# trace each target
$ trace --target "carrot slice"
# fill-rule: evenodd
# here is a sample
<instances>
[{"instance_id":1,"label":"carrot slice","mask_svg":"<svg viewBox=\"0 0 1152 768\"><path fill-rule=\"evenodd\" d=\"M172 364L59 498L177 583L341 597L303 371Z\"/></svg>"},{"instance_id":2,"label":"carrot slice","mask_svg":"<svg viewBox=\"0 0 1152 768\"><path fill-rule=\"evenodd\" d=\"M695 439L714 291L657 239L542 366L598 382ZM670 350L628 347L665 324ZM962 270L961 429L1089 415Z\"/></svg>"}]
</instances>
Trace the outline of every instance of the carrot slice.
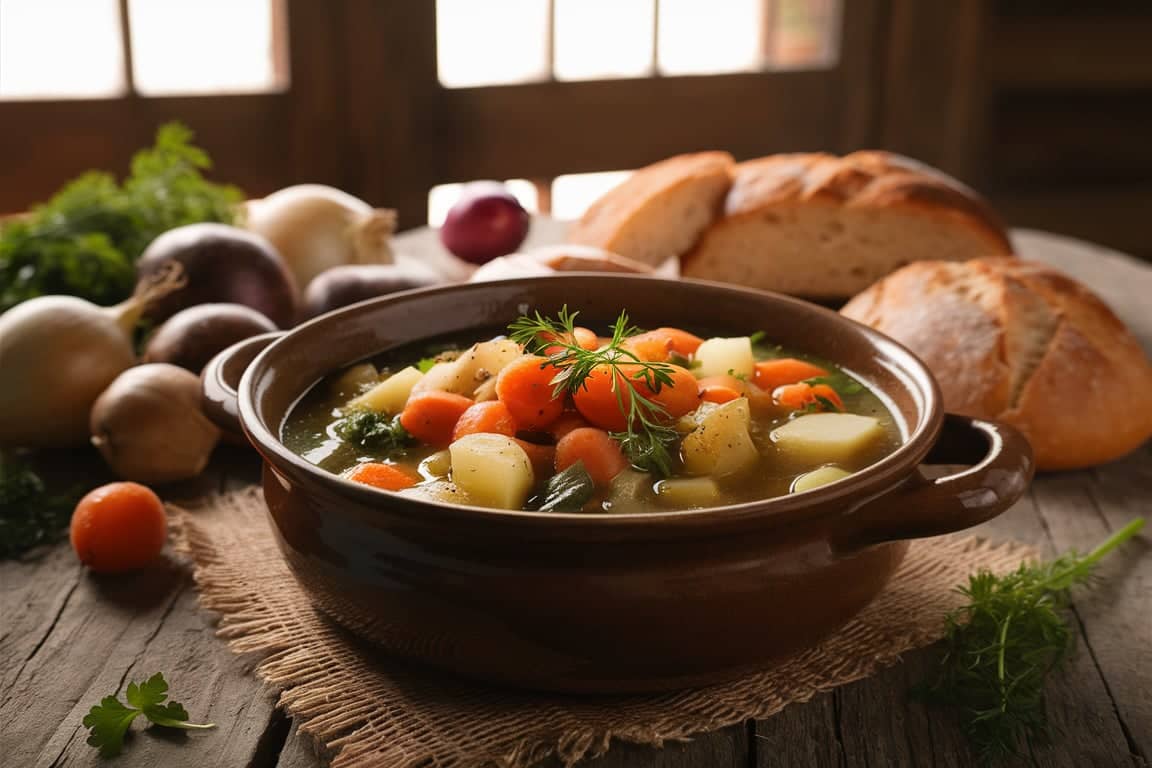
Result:
<instances>
[{"instance_id":1,"label":"carrot slice","mask_svg":"<svg viewBox=\"0 0 1152 768\"><path fill-rule=\"evenodd\" d=\"M567 434L575 429L591 426L587 420L578 412L572 411L566 411L550 426L548 431L557 442Z\"/></svg>"},{"instance_id":2,"label":"carrot slice","mask_svg":"<svg viewBox=\"0 0 1152 768\"><path fill-rule=\"evenodd\" d=\"M822 410L826 409L823 401L831 402L837 410L843 410L844 406L838 394L833 388L825 384L812 385L805 382L800 382L793 384L783 385L773 390L773 398L776 403L794 410L801 410L813 405Z\"/></svg>"},{"instance_id":3,"label":"carrot slice","mask_svg":"<svg viewBox=\"0 0 1152 768\"><path fill-rule=\"evenodd\" d=\"M563 396L554 398L552 380L559 371L543 357L528 355L512 361L501 370L496 380L496 393L520 428L526 430L541 430L546 428L560 416L564 408Z\"/></svg>"},{"instance_id":4,"label":"carrot slice","mask_svg":"<svg viewBox=\"0 0 1152 768\"><path fill-rule=\"evenodd\" d=\"M699 402L699 390L695 377L687 370L678 366L669 366L672 383L660 386L658 391L649 387L643 378L638 378L642 371L640 364L617 364L613 377L613 366L601 365L593 369L573 398L578 411L593 425L611 431L621 431L627 428L627 416L631 403L631 384L643 398L654 402L664 408L669 419L675 419L695 409Z\"/></svg>"},{"instance_id":5,"label":"carrot slice","mask_svg":"<svg viewBox=\"0 0 1152 768\"><path fill-rule=\"evenodd\" d=\"M460 418L474 404L471 399L461 395L437 390L430 390L412 395L408 400L400 416L400 422L404 429L417 439L430 445L444 447L451 443L455 427Z\"/></svg>"},{"instance_id":6,"label":"carrot slice","mask_svg":"<svg viewBox=\"0 0 1152 768\"><path fill-rule=\"evenodd\" d=\"M356 466L345 474L345 478L357 482L385 490L396 491L411 487L417 484L418 478L394 465L374 462L368 462Z\"/></svg>"},{"instance_id":7,"label":"carrot slice","mask_svg":"<svg viewBox=\"0 0 1152 768\"><path fill-rule=\"evenodd\" d=\"M753 383L764 389L773 390L780 386L798 383L806 379L829 375L827 370L806 361L793 358L781 358L773 360L762 361L755 364Z\"/></svg>"},{"instance_id":8,"label":"carrot slice","mask_svg":"<svg viewBox=\"0 0 1152 768\"><path fill-rule=\"evenodd\" d=\"M588 427L573 430L557 443L555 455L555 468L557 472L562 471L578 461L582 461L586 470L593 481L600 487L608 485L616 475L628 468L629 463L623 454L618 443L610 437L605 430Z\"/></svg>"},{"instance_id":9,"label":"carrot slice","mask_svg":"<svg viewBox=\"0 0 1152 768\"><path fill-rule=\"evenodd\" d=\"M737 399L743 395L740 392L728 386L720 384L713 384L700 387L700 399L705 402L722 403Z\"/></svg>"},{"instance_id":10,"label":"carrot slice","mask_svg":"<svg viewBox=\"0 0 1152 768\"><path fill-rule=\"evenodd\" d=\"M572 337L563 339L569 343L573 343L585 350L596 350L600 345L600 340L596 333L587 328L581 327L574 327ZM543 348L542 355L550 356L564 350L562 346L554 345ZM559 340L562 335L546 333L541 335L542 340L547 341Z\"/></svg>"},{"instance_id":11,"label":"carrot slice","mask_svg":"<svg viewBox=\"0 0 1152 768\"><path fill-rule=\"evenodd\" d=\"M662 327L636 335L626 339L623 346L631 351L644 361L666 361L672 352L686 357L692 355L704 340L679 328Z\"/></svg>"},{"instance_id":12,"label":"carrot slice","mask_svg":"<svg viewBox=\"0 0 1152 768\"><path fill-rule=\"evenodd\" d=\"M514 419L505 404L497 399L473 404L463 413L455 425L452 436L452 442L466 435L477 433L491 433L514 436L518 428Z\"/></svg>"},{"instance_id":13,"label":"carrot slice","mask_svg":"<svg viewBox=\"0 0 1152 768\"><path fill-rule=\"evenodd\" d=\"M513 438L524 450L527 455L537 478L547 477L553 473L553 469L556 450L556 446L536 443L518 438Z\"/></svg>"}]
</instances>

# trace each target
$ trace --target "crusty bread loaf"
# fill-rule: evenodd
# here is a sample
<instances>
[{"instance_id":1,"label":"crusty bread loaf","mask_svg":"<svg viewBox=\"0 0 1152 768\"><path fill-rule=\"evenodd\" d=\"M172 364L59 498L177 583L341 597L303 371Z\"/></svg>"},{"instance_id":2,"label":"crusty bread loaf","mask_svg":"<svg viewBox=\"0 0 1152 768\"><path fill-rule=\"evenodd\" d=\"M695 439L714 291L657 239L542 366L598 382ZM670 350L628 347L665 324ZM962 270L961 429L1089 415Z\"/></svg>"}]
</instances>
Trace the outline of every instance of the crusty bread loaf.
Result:
<instances>
[{"instance_id":1,"label":"crusty bread loaf","mask_svg":"<svg viewBox=\"0 0 1152 768\"><path fill-rule=\"evenodd\" d=\"M860 151L841 158L824 154L777 155L738 164L725 204L723 217L707 230L695 248L681 258L684 276L715 280L815 298L847 298L904 264L920 260L958 260L1011 254L1011 246L999 221L978 195L953 178L908 158L881 151Z\"/></svg>"},{"instance_id":2,"label":"crusty bread loaf","mask_svg":"<svg viewBox=\"0 0 1152 768\"><path fill-rule=\"evenodd\" d=\"M880 281L846 304L841 313L894 337L922 358L938 379L948 411L1005 421L1021 429L1029 437L1040 469L1067 469L1107 462L1136 448L1152 435L1152 364L1136 338L1097 296L1076 281L1041 263L1012 259L991 259L954 263L930 261L911 264Z\"/></svg>"},{"instance_id":3,"label":"crusty bread loaf","mask_svg":"<svg viewBox=\"0 0 1152 768\"><path fill-rule=\"evenodd\" d=\"M673 157L638 170L625 181L595 202L569 232L568 242L598 247L650 265L658 265L689 250L715 218L731 182L732 156L724 152L704 152Z\"/></svg>"}]
</instances>

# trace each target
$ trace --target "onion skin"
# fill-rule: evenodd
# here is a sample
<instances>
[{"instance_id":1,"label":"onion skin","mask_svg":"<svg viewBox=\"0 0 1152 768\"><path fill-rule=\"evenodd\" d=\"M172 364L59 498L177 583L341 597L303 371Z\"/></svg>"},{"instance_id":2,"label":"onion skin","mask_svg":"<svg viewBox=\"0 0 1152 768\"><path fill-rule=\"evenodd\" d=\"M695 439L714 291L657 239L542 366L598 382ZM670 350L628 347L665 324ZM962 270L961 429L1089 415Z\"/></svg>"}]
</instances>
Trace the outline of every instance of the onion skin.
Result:
<instances>
[{"instance_id":1,"label":"onion skin","mask_svg":"<svg viewBox=\"0 0 1152 768\"><path fill-rule=\"evenodd\" d=\"M429 272L421 272L395 265L349 265L329 269L314 280L305 292L303 312L306 319L361 301L399 291L432 286L444 282L441 278Z\"/></svg>"},{"instance_id":2,"label":"onion skin","mask_svg":"<svg viewBox=\"0 0 1152 768\"><path fill-rule=\"evenodd\" d=\"M262 199L248 202L244 227L267 238L279 252L295 278L298 289L304 291L317 276L334 267L350 264L388 264L395 260L389 241L396 228L396 212L388 209L375 209L366 202L333 187L315 184L305 184L284 188Z\"/></svg>"},{"instance_id":3,"label":"onion skin","mask_svg":"<svg viewBox=\"0 0 1152 768\"><path fill-rule=\"evenodd\" d=\"M236 227L213 223L199 223L179 227L162 234L147 247L137 263L138 278L146 281L172 262L181 263L187 283L183 288L150 303L145 315L156 322L162 322L186 307L206 303L225 302L246 305L265 315L280 328L290 327L296 318L296 290L294 280L275 248L263 237Z\"/></svg>"},{"instance_id":4,"label":"onion skin","mask_svg":"<svg viewBox=\"0 0 1152 768\"><path fill-rule=\"evenodd\" d=\"M89 412L98 395L122 372L136 363L135 353L127 333L118 323L113 310L103 309L77 297L44 296L28 300L0 315L0 445L37 447L71 445L84 442L88 435Z\"/></svg>"},{"instance_id":5,"label":"onion skin","mask_svg":"<svg viewBox=\"0 0 1152 768\"><path fill-rule=\"evenodd\" d=\"M147 484L171 482L191 478L203 471L220 437L220 431L200 410L201 387L199 377L183 368L164 363L153 363L133 367L124 372L102 393L93 406L90 422L92 441L113 471L121 478Z\"/></svg>"},{"instance_id":6,"label":"onion skin","mask_svg":"<svg viewBox=\"0 0 1152 768\"><path fill-rule=\"evenodd\" d=\"M217 354L233 344L252 336L278 330L269 318L249 307L230 303L212 303L198 305L184 309L172 316L149 337L142 357L145 363L171 363L197 374Z\"/></svg>"}]
</instances>

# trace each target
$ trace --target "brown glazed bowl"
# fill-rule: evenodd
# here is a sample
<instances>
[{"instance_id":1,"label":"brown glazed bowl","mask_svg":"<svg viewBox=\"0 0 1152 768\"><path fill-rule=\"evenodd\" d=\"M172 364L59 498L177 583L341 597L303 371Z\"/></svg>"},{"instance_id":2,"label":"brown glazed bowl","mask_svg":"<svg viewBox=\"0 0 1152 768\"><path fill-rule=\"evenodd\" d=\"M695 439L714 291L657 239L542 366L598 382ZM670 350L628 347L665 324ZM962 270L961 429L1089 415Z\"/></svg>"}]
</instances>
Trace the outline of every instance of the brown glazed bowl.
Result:
<instances>
[{"instance_id":1,"label":"brown glazed bowl","mask_svg":"<svg viewBox=\"0 0 1152 768\"><path fill-rule=\"evenodd\" d=\"M642 277L569 274L561 276L458 285L394 294L326 314L286 334L253 338L221 353L204 372L205 405L224 426L236 418L264 461L263 487L273 529L290 569L321 611L391 654L483 680L536 689L578 692L653 691L720 681L811 646L849 620L881 591L905 556L909 539L965 529L1001 513L1025 491L1033 469L1027 442L1008 426L943 414L937 384L921 362L894 341L825 309L787 297L716 284ZM564 305L580 311L580 324L603 329L625 308L639 327L675 326L730 335L764 329L771 340L836 361L883 395L905 430L906 443L892 455L842 481L801 494L702 510L637 515L537 513L458 506L409 499L341 479L289 452L279 440L281 425L295 402L320 378L343 366L409 342L450 334L492 331L530 310L553 314ZM967 464L964 470L930 481L919 470L926 463Z\"/></svg>"}]
</instances>

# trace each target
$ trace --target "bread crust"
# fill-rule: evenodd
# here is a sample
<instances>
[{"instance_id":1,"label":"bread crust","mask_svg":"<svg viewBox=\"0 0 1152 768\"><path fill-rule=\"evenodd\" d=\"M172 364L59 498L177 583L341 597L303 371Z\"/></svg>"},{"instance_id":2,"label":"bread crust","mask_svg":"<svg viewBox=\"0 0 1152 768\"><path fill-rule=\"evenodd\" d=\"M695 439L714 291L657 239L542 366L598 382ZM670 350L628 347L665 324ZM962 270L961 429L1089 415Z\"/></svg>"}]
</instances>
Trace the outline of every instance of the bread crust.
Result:
<instances>
[{"instance_id":1,"label":"bread crust","mask_svg":"<svg viewBox=\"0 0 1152 768\"><path fill-rule=\"evenodd\" d=\"M1044 264L1014 259L982 259L965 262L918 262L897 271L857 296L844 307L841 313L892 336L922 358L939 380L947 410L971 416L1001 420L1020 428L1031 441L1039 469L1071 469L1105 463L1132 451L1152 435L1152 365L1137 339L1095 294L1078 282Z\"/></svg>"},{"instance_id":2,"label":"bread crust","mask_svg":"<svg viewBox=\"0 0 1152 768\"><path fill-rule=\"evenodd\" d=\"M715 206L717 200L723 197L729 187L734 160L728 152L710 151L671 157L638 170L625 181L598 199L572 227L568 234L568 242L617 251L622 237L629 227L648 211L665 195L689 185L696 185L709 206Z\"/></svg>"}]
</instances>

